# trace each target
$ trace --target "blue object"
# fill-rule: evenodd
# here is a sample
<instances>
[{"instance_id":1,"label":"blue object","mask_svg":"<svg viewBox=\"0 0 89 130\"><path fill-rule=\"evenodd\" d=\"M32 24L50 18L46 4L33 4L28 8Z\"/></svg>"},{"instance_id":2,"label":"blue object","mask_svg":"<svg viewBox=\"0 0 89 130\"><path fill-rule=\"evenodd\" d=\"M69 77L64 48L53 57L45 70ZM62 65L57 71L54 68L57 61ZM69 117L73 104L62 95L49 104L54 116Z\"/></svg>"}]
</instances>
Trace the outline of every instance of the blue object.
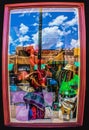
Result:
<instances>
[{"instance_id":1,"label":"blue object","mask_svg":"<svg viewBox=\"0 0 89 130\"><path fill-rule=\"evenodd\" d=\"M28 118L29 121L32 117L32 113L33 114L31 109L29 109Z\"/></svg>"},{"instance_id":2,"label":"blue object","mask_svg":"<svg viewBox=\"0 0 89 130\"><path fill-rule=\"evenodd\" d=\"M57 81L54 79L50 79L50 85L57 85Z\"/></svg>"}]
</instances>

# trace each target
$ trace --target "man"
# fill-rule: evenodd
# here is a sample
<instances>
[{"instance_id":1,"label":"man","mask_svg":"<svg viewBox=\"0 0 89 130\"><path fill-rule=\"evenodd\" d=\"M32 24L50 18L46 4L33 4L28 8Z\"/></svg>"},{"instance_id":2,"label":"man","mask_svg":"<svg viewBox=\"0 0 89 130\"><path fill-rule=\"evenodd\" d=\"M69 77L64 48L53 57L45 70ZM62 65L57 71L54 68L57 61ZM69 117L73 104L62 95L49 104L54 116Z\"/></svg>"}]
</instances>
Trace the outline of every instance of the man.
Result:
<instances>
[{"instance_id":1,"label":"man","mask_svg":"<svg viewBox=\"0 0 89 130\"><path fill-rule=\"evenodd\" d=\"M67 64L64 68L64 69L70 71L68 72L72 72L73 75L71 79L66 81L66 76L65 74L64 79L61 84L59 91L60 96L62 97L61 104L61 110L63 115L63 119L70 120L70 118L73 118L73 115L76 110L76 106L77 102L78 91L80 80L79 76L78 75L78 67L76 67L73 65ZM59 100L60 102L60 99Z\"/></svg>"}]
</instances>

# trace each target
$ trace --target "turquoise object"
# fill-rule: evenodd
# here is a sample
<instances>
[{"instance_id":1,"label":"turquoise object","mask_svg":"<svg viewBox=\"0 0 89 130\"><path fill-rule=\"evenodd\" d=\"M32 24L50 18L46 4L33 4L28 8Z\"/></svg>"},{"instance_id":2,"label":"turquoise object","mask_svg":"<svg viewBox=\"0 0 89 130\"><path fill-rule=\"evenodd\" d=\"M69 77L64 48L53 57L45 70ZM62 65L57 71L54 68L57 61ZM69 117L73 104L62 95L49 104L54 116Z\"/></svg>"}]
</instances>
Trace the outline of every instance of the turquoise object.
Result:
<instances>
[{"instance_id":1,"label":"turquoise object","mask_svg":"<svg viewBox=\"0 0 89 130\"><path fill-rule=\"evenodd\" d=\"M74 65L78 67L80 66L80 62L74 62Z\"/></svg>"},{"instance_id":2,"label":"turquoise object","mask_svg":"<svg viewBox=\"0 0 89 130\"><path fill-rule=\"evenodd\" d=\"M38 68L37 63L34 67L34 70L37 70Z\"/></svg>"},{"instance_id":3,"label":"turquoise object","mask_svg":"<svg viewBox=\"0 0 89 130\"><path fill-rule=\"evenodd\" d=\"M34 70L37 70L38 69L38 65L37 64L34 66ZM45 64L41 64L41 69L45 69Z\"/></svg>"},{"instance_id":4,"label":"turquoise object","mask_svg":"<svg viewBox=\"0 0 89 130\"><path fill-rule=\"evenodd\" d=\"M8 64L8 70L10 71L14 70L13 69L14 64Z\"/></svg>"},{"instance_id":5,"label":"turquoise object","mask_svg":"<svg viewBox=\"0 0 89 130\"><path fill-rule=\"evenodd\" d=\"M45 69L45 64L41 64L41 69Z\"/></svg>"},{"instance_id":6,"label":"turquoise object","mask_svg":"<svg viewBox=\"0 0 89 130\"><path fill-rule=\"evenodd\" d=\"M11 85L10 87L10 91L14 92L17 91L17 86L15 85Z\"/></svg>"}]
</instances>

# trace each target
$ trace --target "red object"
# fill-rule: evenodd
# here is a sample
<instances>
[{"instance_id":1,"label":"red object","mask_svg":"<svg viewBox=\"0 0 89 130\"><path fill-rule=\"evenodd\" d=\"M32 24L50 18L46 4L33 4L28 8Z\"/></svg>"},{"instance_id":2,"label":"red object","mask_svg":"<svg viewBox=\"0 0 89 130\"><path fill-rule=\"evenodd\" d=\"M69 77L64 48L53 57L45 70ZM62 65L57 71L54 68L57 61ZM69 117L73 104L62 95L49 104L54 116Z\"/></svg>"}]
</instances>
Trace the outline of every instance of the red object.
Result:
<instances>
[{"instance_id":1,"label":"red object","mask_svg":"<svg viewBox=\"0 0 89 130\"><path fill-rule=\"evenodd\" d=\"M34 87L35 88L40 87L44 87L42 88L46 87L46 82L45 71L43 70L39 70L39 68L35 73L35 75L36 73L38 78L37 79L33 78L30 78L33 80L31 82ZM34 74L34 73L33 72L33 74Z\"/></svg>"},{"instance_id":2,"label":"red object","mask_svg":"<svg viewBox=\"0 0 89 130\"><path fill-rule=\"evenodd\" d=\"M36 107L33 106L31 109L32 109L32 119L36 119L37 111L36 112Z\"/></svg>"},{"instance_id":3,"label":"red object","mask_svg":"<svg viewBox=\"0 0 89 130\"><path fill-rule=\"evenodd\" d=\"M17 78L19 79L17 80L24 80L25 78L28 74L26 71L23 71L19 73Z\"/></svg>"},{"instance_id":4,"label":"red object","mask_svg":"<svg viewBox=\"0 0 89 130\"><path fill-rule=\"evenodd\" d=\"M34 53L34 47L33 46L29 46L24 49L30 54Z\"/></svg>"}]
</instances>

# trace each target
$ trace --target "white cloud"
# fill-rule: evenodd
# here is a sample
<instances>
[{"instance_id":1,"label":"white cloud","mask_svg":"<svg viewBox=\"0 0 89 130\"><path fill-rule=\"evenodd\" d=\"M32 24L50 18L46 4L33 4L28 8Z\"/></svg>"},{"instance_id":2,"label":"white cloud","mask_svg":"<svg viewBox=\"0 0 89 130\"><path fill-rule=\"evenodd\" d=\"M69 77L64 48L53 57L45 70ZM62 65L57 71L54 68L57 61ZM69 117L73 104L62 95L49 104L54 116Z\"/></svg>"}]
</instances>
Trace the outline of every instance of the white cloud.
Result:
<instances>
[{"instance_id":1,"label":"white cloud","mask_svg":"<svg viewBox=\"0 0 89 130\"><path fill-rule=\"evenodd\" d=\"M18 16L20 17L24 17L25 13L22 13Z\"/></svg>"},{"instance_id":2,"label":"white cloud","mask_svg":"<svg viewBox=\"0 0 89 130\"><path fill-rule=\"evenodd\" d=\"M58 29L58 32L59 36L63 36L64 34L64 32Z\"/></svg>"},{"instance_id":3,"label":"white cloud","mask_svg":"<svg viewBox=\"0 0 89 130\"><path fill-rule=\"evenodd\" d=\"M73 19L65 23L70 26L75 26L73 25L77 24L77 20L78 19L74 18Z\"/></svg>"},{"instance_id":4,"label":"white cloud","mask_svg":"<svg viewBox=\"0 0 89 130\"><path fill-rule=\"evenodd\" d=\"M76 18L78 18L78 9L75 9L74 12Z\"/></svg>"},{"instance_id":5,"label":"white cloud","mask_svg":"<svg viewBox=\"0 0 89 130\"><path fill-rule=\"evenodd\" d=\"M69 31L64 31L64 34L67 35L71 33L71 30L67 30Z\"/></svg>"},{"instance_id":6,"label":"white cloud","mask_svg":"<svg viewBox=\"0 0 89 130\"><path fill-rule=\"evenodd\" d=\"M28 32L29 29L30 28L22 23L20 25L19 32L24 35L25 34Z\"/></svg>"},{"instance_id":7,"label":"white cloud","mask_svg":"<svg viewBox=\"0 0 89 130\"><path fill-rule=\"evenodd\" d=\"M71 43L71 48L75 48L80 46L80 44L79 40L72 39L70 45Z\"/></svg>"},{"instance_id":8,"label":"white cloud","mask_svg":"<svg viewBox=\"0 0 89 130\"><path fill-rule=\"evenodd\" d=\"M56 45L59 46L57 45L59 40L60 38L61 40L62 35L63 37L63 32L60 30L59 30L57 26L52 26L54 27L48 27L43 29L42 32L42 45L43 49L52 49L50 48L55 47L54 50L56 47ZM32 38L34 42L35 45L39 44L38 43L38 32L35 34L33 34L33 38ZM60 41L60 42L61 42L62 41Z\"/></svg>"},{"instance_id":9,"label":"white cloud","mask_svg":"<svg viewBox=\"0 0 89 130\"><path fill-rule=\"evenodd\" d=\"M19 38L19 42L24 42L29 41L30 37L27 35L23 36L20 36Z\"/></svg>"},{"instance_id":10,"label":"white cloud","mask_svg":"<svg viewBox=\"0 0 89 130\"><path fill-rule=\"evenodd\" d=\"M74 12L74 16L75 15L73 19L67 22L66 21L66 25L71 26L77 25L78 23L78 10L75 10Z\"/></svg>"},{"instance_id":11,"label":"white cloud","mask_svg":"<svg viewBox=\"0 0 89 130\"><path fill-rule=\"evenodd\" d=\"M46 17L48 16L51 17L53 16L50 14L51 13L45 12L42 14L44 19Z\"/></svg>"},{"instance_id":12,"label":"white cloud","mask_svg":"<svg viewBox=\"0 0 89 130\"><path fill-rule=\"evenodd\" d=\"M9 36L9 43L13 43L13 40L11 36Z\"/></svg>"},{"instance_id":13,"label":"white cloud","mask_svg":"<svg viewBox=\"0 0 89 130\"><path fill-rule=\"evenodd\" d=\"M15 14L20 13L28 14L34 12L39 12L39 8L22 8L20 9L14 9L9 12L12 14L14 14L17 13Z\"/></svg>"},{"instance_id":14,"label":"white cloud","mask_svg":"<svg viewBox=\"0 0 89 130\"><path fill-rule=\"evenodd\" d=\"M73 30L76 31L77 31L77 28L76 27L72 27Z\"/></svg>"},{"instance_id":15,"label":"white cloud","mask_svg":"<svg viewBox=\"0 0 89 130\"><path fill-rule=\"evenodd\" d=\"M17 38L16 40L12 40L14 39L10 36L9 37L9 41L8 39L9 44L14 45L12 46L16 46L16 43L20 40Z\"/></svg>"},{"instance_id":16,"label":"white cloud","mask_svg":"<svg viewBox=\"0 0 89 130\"><path fill-rule=\"evenodd\" d=\"M76 9L74 8L65 8L61 7L63 8L44 8L42 9L44 13L45 12L72 12Z\"/></svg>"},{"instance_id":17,"label":"white cloud","mask_svg":"<svg viewBox=\"0 0 89 130\"><path fill-rule=\"evenodd\" d=\"M38 23L34 23L33 26L38 26Z\"/></svg>"},{"instance_id":18,"label":"white cloud","mask_svg":"<svg viewBox=\"0 0 89 130\"><path fill-rule=\"evenodd\" d=\"M63 42L59 41L58 41L56 45L56 48L60 48L63 44Z\"/></svg>"},{"instance_id":19,"label":"white cloud","mask_svg":"<svg viewBox=\"0 0 89 130\"><path fill-rule=\"evenodd\" d=\"M59 16L52 20L54 21L50 22L49 21L49 26L60 25L61 24L66 20L67 20L68 17L63 15L62 15L60 16Z\"/></svg>"},{"instance_id":20,"label":"white cloud","mask_svg":"<svg viewBox=\"0 0 89 130\"><path fill-rule=\"evenodd\" d=\"M11 36L9 36L8 43L9 41L8 53L11 54L15 54L15 50L16 46L15 42Z\"/></svg>"}]
</instances>

